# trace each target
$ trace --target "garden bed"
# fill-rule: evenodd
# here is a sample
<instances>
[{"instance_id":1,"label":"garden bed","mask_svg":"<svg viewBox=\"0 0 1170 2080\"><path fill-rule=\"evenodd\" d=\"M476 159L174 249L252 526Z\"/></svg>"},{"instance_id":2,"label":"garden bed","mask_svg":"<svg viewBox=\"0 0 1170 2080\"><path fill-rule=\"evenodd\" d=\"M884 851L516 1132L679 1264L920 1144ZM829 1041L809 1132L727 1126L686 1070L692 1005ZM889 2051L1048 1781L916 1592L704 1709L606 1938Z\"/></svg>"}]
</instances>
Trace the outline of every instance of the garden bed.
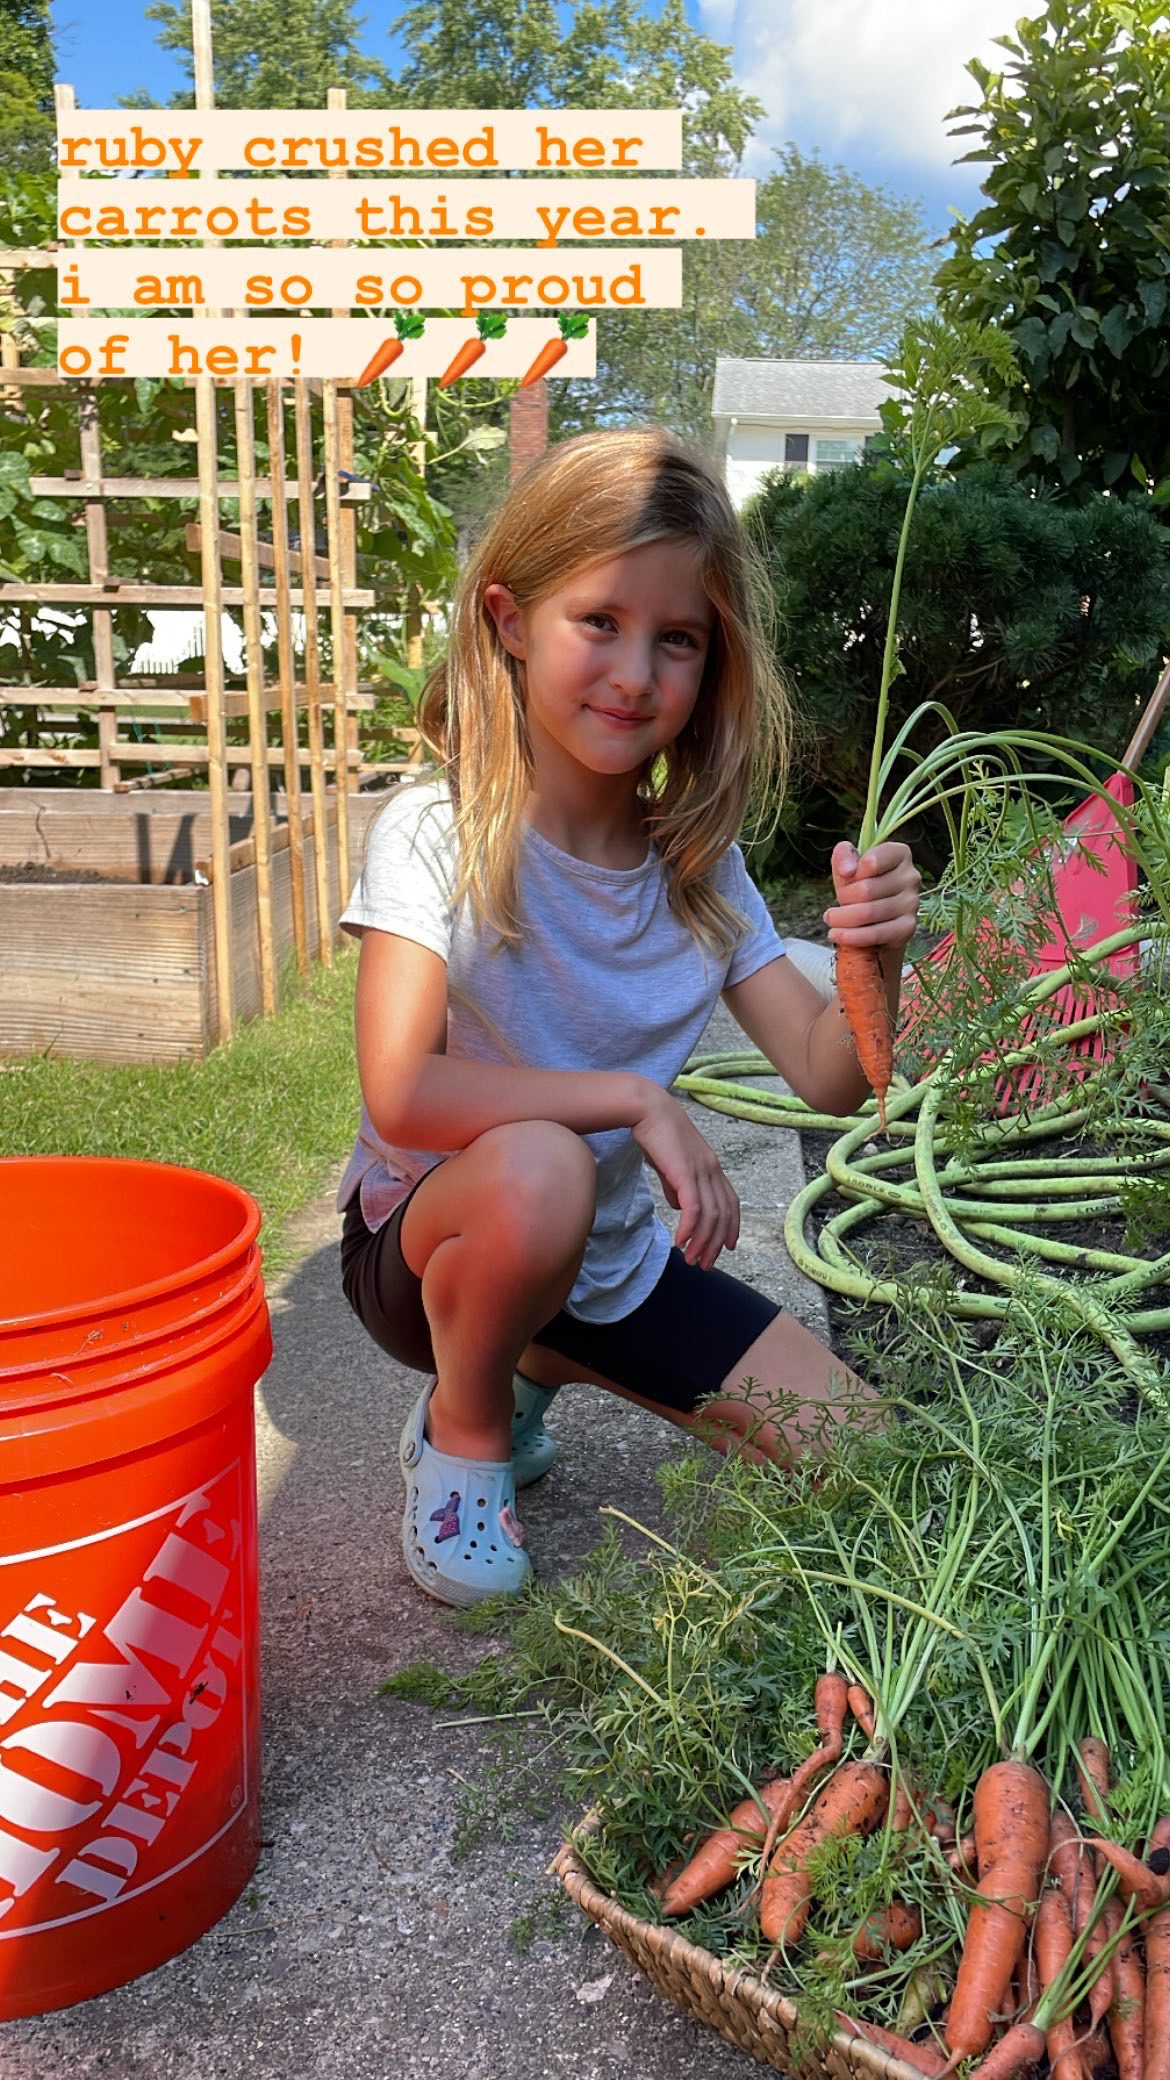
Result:
<instances>
[{"instance_id":1,"label":"garden bed","mask_svg":"<svg viewBox=\"0 0 1170 2080\"><path fill-rule=\"evenodd\" d=\"M211 838L208 796L187 791L122 797L90 790L9 790L0 793L0 940L5 950L5 988L0 1006L0 1055L55 1054L110 1063L167 1062L203 1057L215 1043L219 1028L210 868ZM261 1009L259 929L250 796L240 794L230 814L233 989L236 1019L247 1020ZM291 855L279 805L273 836L273 931L278 967L293 948ZM357 871L367 830L385 797L380 791L349 797L351 875ZM328 800L330 913L333 930L350 891L338 889L335 796ZM309 948L318 944L316 885L306 816L305 895Z\"/></svg>"}]
</instances>

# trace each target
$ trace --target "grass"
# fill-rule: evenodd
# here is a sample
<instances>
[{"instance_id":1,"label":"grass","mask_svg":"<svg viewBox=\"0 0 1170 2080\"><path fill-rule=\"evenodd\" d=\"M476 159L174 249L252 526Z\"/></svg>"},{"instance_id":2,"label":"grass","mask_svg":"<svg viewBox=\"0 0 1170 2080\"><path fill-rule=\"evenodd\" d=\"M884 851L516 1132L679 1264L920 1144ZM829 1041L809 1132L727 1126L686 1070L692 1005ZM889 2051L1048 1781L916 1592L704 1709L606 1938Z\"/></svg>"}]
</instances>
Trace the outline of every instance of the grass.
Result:
<instances>
[{"instance_id":1,"label":"grass","mask_svg":"<svg viewBox=\"0 0 1170 2080\"><path fill-rule=\"evenodd\" d=\"M269 1279L288 1267L294 1256L286 1236L290 1218L320 1188L332 1165L347 1153L356 1130L361 1102L352 1031L357 952L345 944L330 971L316 966L306 985L291 970L283 979L279 1013L247 1022L229 1042L202 1060L176 1064L122 1067L38 1057L0 1063L0 1151L7 1154L104 1155L172 1163L223 1175L255 1196L265 1216L261 1237Z\"/></svg>"}]
</instances>

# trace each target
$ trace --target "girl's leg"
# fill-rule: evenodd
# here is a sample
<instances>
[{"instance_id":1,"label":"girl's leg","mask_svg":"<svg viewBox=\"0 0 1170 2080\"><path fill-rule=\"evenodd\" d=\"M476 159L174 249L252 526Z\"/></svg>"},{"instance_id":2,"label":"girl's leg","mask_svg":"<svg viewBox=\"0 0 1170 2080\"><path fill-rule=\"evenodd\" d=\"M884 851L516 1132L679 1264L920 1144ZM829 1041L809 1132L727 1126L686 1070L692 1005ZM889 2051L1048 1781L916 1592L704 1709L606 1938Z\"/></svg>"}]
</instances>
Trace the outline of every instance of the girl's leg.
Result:
<instances>
[{"instance_id":1,"label":"girl's leg","mask_svg":"<svg viewBox=\"0 0 1170 2080\"><path fill-rule=\"evenodd\" d=\"M399 1241L404 1260L421 1282L438 1379L428 1410L428 1439L438 1451L475 1460L506 1461L511 1454L512 1376L525 1341L560 1311L576 1279L595 1212L597 1164L583 1138L555 1122L524 1121L494 1127L432 1170L416 1189L402 1219Z\"/></svg>"},{"instance_id":2,"label":"girl's leg","mask_svg":"<svg viewBox=\"0 0 1170 2080\"><path fill-rule=\"evenodd\" d=\"M781 1313L751 1345L720 1384L720 1397L698 1411L680 1411L646 1399L602 1375L542 1345L529 1344L519 1359L519 1369L539 1384L551 1387L577 1382L593 1383L666 1417L681 1427L694 1430L721 1453L739 1445L747 1459L772 1459L786 1464L814 1447L829 1425L876 1412L878 1396L818 1339L791 1315ZM777 1421L777 1398L794 1397L801 1406ZM757 1384L744 1389L749 1377Z\"/></svg>"}]
</instances>

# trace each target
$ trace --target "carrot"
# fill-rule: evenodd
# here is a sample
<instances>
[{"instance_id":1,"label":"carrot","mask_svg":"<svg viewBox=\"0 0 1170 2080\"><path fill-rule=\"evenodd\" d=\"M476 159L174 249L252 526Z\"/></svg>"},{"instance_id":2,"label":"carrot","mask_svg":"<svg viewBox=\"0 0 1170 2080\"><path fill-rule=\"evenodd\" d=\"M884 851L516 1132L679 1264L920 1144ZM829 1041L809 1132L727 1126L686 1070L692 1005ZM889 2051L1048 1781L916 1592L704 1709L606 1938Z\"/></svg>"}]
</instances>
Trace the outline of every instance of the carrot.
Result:
<instances>
[{"instance_id":1,"label":"carrot","mask_svg":"<svg viewBox=\"0 0 1170 2080\"><path fill-rule=\"evenodd\" d=\"M1091 1819L1099 1825L1104 1825L1107 1819L1109 1784L1109 1752L1105 1742L1094 1737L1085 1737L1078 1745L1077 1771L1086 1811Z\"/></svg>"},{"instance_id":2,"label":"carrot","mask_svg":"<svg viewBox=\"0 0 1170 2080\"><path fill-rule=\"evenodd\" d=\"M1170 2080L1170 1906L1152 1915L1145 1925L1144 1932L1147 1978L1144 2080ZM1164 1817L1155 1825L1150 1845L1151 1854L1170 1846L1170 1817Z\"/></svg>"},{"instance_id":3,"label":"carrot","mask_svg":"<svg viewBox=\"0 0 1170 2080\"><path fill-rule=\"evenodd\" d=\"M542 348L520 381L521 388L534 384L549 372L568 352L567 342L563 337L547 342Z\"/></svg>"},{"instance_id":4,"label":"carrot","mask_svg":"<svg viewBox=\"0 0 1170 2080\"><path fill-rule=\"evenodd\" d=\"M355 387L359 388L366 387L384 373L404 352L404 342L396 337L385 341L375 352L358 378Z\"/></svg>"},{"instance_id":5,"label":"carrot","mask_svg":"<svg viewBox=\"0 0 1170 2080\"><path fill-rule=\"evenodd\" d=\"M848 1687L848 1700L849 1708L867 1740L872 1741L875 1737L875 1722L874 1707L865 1689L860 1685L855 1684Z\"/></svg>"},{"instance_id":6,"label":"carrot","mask_svg":"<svg viewBox=\"0 0 1170 2080\"><path fill-rule=\"evenodd\" d=\"M875 1092L881 1131L887 1131L886 1098L893 1072L892 1024L879 948L837 944L835 974L838 997L852 1035L859 1063Z\"/></svg>"},{"instance_id":7,"label":"carrot","mask_svg":"<svg viewBox=\"0 0 1170 2080\"><path fill-rule=\"evenodd\" d=\"M1106 2039L1099 2028L1093 2026L1080 2042L1080 2056L1086 2073L1091 2079L1112 2065L1111 2055Z\"/></svg>"},{"instance_id":8,"label":"carrot","mask_svg":"<svg viewBox=\"0 0 1170 2080\"><path fill-rule=\"evenodd\" d=\"M1046 2048L1044 2033L1032 2023L1025 2020L1014 2025L987 2056L971 2071L970 2080L1010 2080L1036 2066L1044 2056Z\"/></svg>"},{"instance_id":9,"label":"carrot","mask_svg":"<svg viewBox=\"0 0 1170 2080\"><path fill-rule=\"evenodd\" d=\"M1035 1925L1035 1950L1041 1991L1046 1990L1058 1976L1067 1961L1072 1948L1073 1932L1071 1906L1060 1883L1043 1891L1037 1911ZM1051 2080L1083 2080L1083 2070L1076 2048L1076 2026L1069 2016L1062 2021L1049 2023L1046 2033L1047 2051L1051 2069Z\"/></svg>"},{"instance_id":10,"label":"carrot","mask_svg":"<svg viewBox=\"0 0 1170 2080\"><path fill-rule=\"evenodd\" d=\"M922 1928L920 1911L911 1904L895 1898L886 1907L874 1910L866 1916L859 1926L852 1942L853 1955L861 1962L876 1963L885 1960L891 1951L901 1952L909 1948L921 1936Z\"/></svg>"},{"instance_id":11,"label":"carrot","mask_svg":"<svg viewBox=\"0 0 1170 2080\"><path fill-rule=\"evenodd\" d=\"M1096 1855L1105 1859L1117 1871L1121 1896L1135 1902L1139 1912L1150 1912L1170 1904L1170 1878L1156 1875L1143 1861L1118 1844L1100 1837L1093 1837L1092 1846Z\"/></svg>"},{"instance_id":12,"label":"carrot","mask_svg":"<svg viewBox=\"0 0 1170 2080\"><path fill-rule=\"evenodd\" d=\"M448 387L465 374L486 353L486 344L482 338L476 338L463 344L439 379L439 388Z\"/></svg>"},{"instance_id":13,"label":"carrot","mask_svg":"<svg viewBox=\"0 0 1170 2080\"><path fill-rule=\"evenodd\" d=\"M1048 1789L1041 1775L1024 1762L1011 1760L992 1765L981 1775L974 1794L974 1819L980 1898L972 1905L946 2032L947 2048L957 2057L971 2057L986 2049L991 2037L993 2017L1001 2011L1014 1969L1023 1949L1027 1917L1037 1897L1049 1842Z\"/></svg>"},{"instance_id":14,"label":"carrot","mask_svg":"<svg viewBox=\"0 0 1170 2080\"><path fill-rule=\"evenodd\" d=\"M810 1813L782 1840L771 1862L762 1889L760 1924L763 1935L771 1944L795 1945L803 1932L812 1898L812 1887L808 1872L809 1858L822 1841L852 1834L870 1834L883 1817L888 1795L888 1774L876 1764L860 1760L844 1763L822 1791Z\"/></svg>"},{"instance_id":15,"label":"carrot","mask_svg":"<svg viewBox=\"0 0 1170 2080\"><path fill-rule=\"evenodd\" d=\"M1145 2025L1145 1977L1132 1930L1126 1930L1114 1954L1114 1998L1109 2013L1108 2024L1119 2080L1143 2080Z\"/></svg>"},{"instance_id":16,"label":"carrot","mask_svg":"<svg viewBox=\"0 0 1170 2080\"><path fill-rule=\"evenodd\" d=\"M941 2056L929 2043L916 2043L873 2023L861 2021L840 2011L835 2011L838 2022L847 2034L883 2049L930 2080L940 2080L947 2068Z\"/></svg>"},{"instance_id":17,"label":"carrot","mask_svg":"<svg viewBox=\"0 0 1170 2080\"><path fill-rule=\"evenodd\" d=\"M761 1820L760 1803L749 1797L735 1806L726 1826L711 1833L662 1892L661 1911L670 1916L686 1914L732 1882L742 1862L744 1850L759 1848L765 1839L766 1823ZM789 1779L778 1779L763 1786L758 1797L770 1817L790 1799L791 1784Z\"/></svg>"},{"instance_id":18,"label":"carrot","mask_svg":"<svg viewBox=\"0 0 1170 2080\"><path fill-rule=\"evenodd\" d=\"M820 1746L799 1766L790 1779L790 1798L787 1804L776 1807L763 1845L760 1878L752 1895L761 1890L777 1840L800 1810L813 1783L825 1770L839 1759L844 1745L844 1723L848 1705L848 1687L843 1676L832 1670L818 1678L814 1692L814 1715L821 1738Z\"/></svg>"}]
</instances>

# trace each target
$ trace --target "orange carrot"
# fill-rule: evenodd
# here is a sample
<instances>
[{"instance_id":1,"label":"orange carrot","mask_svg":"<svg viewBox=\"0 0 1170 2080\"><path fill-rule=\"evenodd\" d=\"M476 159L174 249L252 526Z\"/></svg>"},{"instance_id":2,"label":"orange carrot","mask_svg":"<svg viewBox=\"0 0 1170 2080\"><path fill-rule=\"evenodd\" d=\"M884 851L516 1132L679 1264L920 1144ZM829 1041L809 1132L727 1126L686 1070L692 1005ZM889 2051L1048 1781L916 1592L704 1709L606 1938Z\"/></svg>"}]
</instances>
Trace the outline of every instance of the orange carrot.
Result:
<instances>
[{"instance_id":1,"label":"orange carrot","mask_svg":"<svg viewBox=\"0 0 1170 2080\"><path fill-rule=\"evenodd\" d=\"M765 1838L766 1822L761 1819L760 1804L748 1797L735 1807L726 1826L711 1833L664 1890L661 1902L662 1913L673 1916L688 1913L731 1883L741 1865L745 1849L759 1849ZM778 1779L761 1787L759 1798L770 1817L790 1799L790 1780Z\"/></svg>"},{"instance_id":2,"label":"orange carrot","mask_svg":"<svg viewBox=\"0 0 1170 2080\"><path fill-rule=\"evenodd\" d=\"M385 341L375 352L358 378L355 387L359 388L366 387L384 373L404 352L404 344L401 339L394 337Z\"/></svg>"},{"instance_id":3,"label":"orange carrot","mask_svg":"<svg viewBox=\"0 0 1170 2080\"><path fill-rule=\"evenodd\" d=\"M974 1794L974 1817L980 1898L972 1905L946 2032L947 2049L958 2059L982 2053L990 2042L994 2017L1001 2012L1014 1969L1023 1949L1027 1920L1038 1894L1049 1843L1048 1789L1041 1775L1024 1762L1011 1760L992 1765L981 1775Z\"/></svg>"},{"instance_id":4,"label":"orange carrot","mask_svg":"<svg viewBox=\"0 0 1170 2080\"><path fill-rule=\"evenodd\" d=\"M796 1770L789 1781L790 1797L786 1805L777 1805L763 1845L760 1878L751 1898L762 1888L777 1840L800 1810L812 1785L823 1772L840 1758L844 1742L844 1723L848 1705L848 1687L844 1677L832 1670L818 1678L814 1692L814 1715L822 1743Z\"/></svg>"},{"instance_id":5,"label":"orange carrot","mask_svg":"<svg viewBox=\"0 0 1170 2080\"><path fill-rule=\"evenodd\" d=\"M835 1671L829 1671L818 1678L814 1692L814 1715L823 1748L835 1745L834 1761L839 1758L844 1743L844 1723L848 1708L849 1688L844 1677Z\"/></svg>"},{"instance_id":6,"label":"orange carrot","mask_svg":"<svg viewBox=\"0 0 1170 2080\"><path fill-rule=\"evenodd\" d=\"M970 2080L1016 2080L1018 2076L1038 2065L1046 2050L1044 2033L1028 2021L1022 2021L1014 2025L987 2056L971 2071Z\"/></svg>"},{"instance_id":7,"label":"orange carrot","mask_svg":"<svg viewBox=\"0 0 1170 2080\"><path fill-rule=\"evenodd\" d=\"M911 1904L895 1898L886 1907L874 1910L866 1916L859 1926L852 1942L853 1955L861 1962L877 1963L887 1958L891 1950L900 1952L909 1948L921 1935L922 1925L919 1910Z\"/></svg>"},{"instance_id":8,"label":"orange carrot","mask_svg":"<svg viewBox=\"0 0 1170 2080\"><path fill-rule=\"evenodd\" d=\"M1170 1878L1156 1875L1144 1862L1120 1845L1104 1838L1094 1836L1091 1841L1095 1855L1103 1858L1118 1872L1119 1890L1124 1899L1133 1899L1140 1913L1149 1912L1170 1904Z\"/></svg>"},{"instance_id":9,"label":"orange carrot","mask_svg":"<svg viewBox=\"0 0 1170 2080\"><path fill-rule=\"evenodd\" d=\"M465 374L482 357L486 350L485 340L477 338L463 344L439 379L439 388L448 387Z\"/></svg>"},{"instance_id":10,"label":"orange carrot","mask_svg":"<svg viewBox=\"0 0 1170 2080\"><path fill-rule=\"evenodd\" d=\"M1170 2080L1170 1906L1151 1916L1144 1926L1144 1935L1147 1977L1144 2080ZM1150 1853L1170 1848L1170 1817L1162 1817L1155 1826L1150 1844Z\"/></svg>"},{"instance_id":11,"label":"orange carrot","mask_svg":"<svg viewBox=\"0 0 1170 2080\"><path fill-rule=\"evenodd\" d=\"M1124 1933L1114 1955L1114 1998L1109 2013L1108 2024L1119 2080L1143 2080L1145 2025L1145 1979L1132 1928Z\"/></svg>"},{"instance_id":12,"label":"orange carrot","mask_svg":"<svg viewBox=\"0 0 1170 2080\"><path fill-rule=\"evenodd\" d=\"M1067 1962L1073 1943L1072 1913L1065 1892L1059 1883L1042 1892L1035 1920L1035 1950L1041 1992L1049 1988ZM1076 2027L1070 2016L1062 2021L1050 2023L1046 2031L1047 2051L1051 2069L1051 2080L1083 2080L1083 2070L1076 2048Z\"/></svg>"},{"instance_id":13,"label":"orange carrot","mask_svg":"<svg viewBox=\"0 0 1170 2080\"><path fill-rule=\"evenodd\" d=\"M864 2022L841 2011L835 2011L837 2021L845 2032L864 2043L870 2043L882 2049L931 2080L938 2080L948 2068L940 2055L929 2043L916 2043L870 2022Z\"/></svg>"},{"instance_id":14,"label":"orange carrot","mask_svg":"<svg viewBox=\"0 0 1170 2080\"><path fill-rule=\"evenodd\" d=\"M520 381L521 388L534 384L549 372L568 352L567 340L559 338L546 343L542 348Z\"/></svg>"},{"instance_id":15,"label":"orange carrot","mask_svg":"<svg viewBox=\"0 0 1170 2080\"><path fill-rule=\"evenodd\" d=\"M946 1861L952 1872L965 1882L973 1884L977 1873L977 1856L975 1834L967 1834L960 1841L944 1852Z\"/></svg>"},{"instance_id":16,"label":"orange carrot","mask_svg":"<svg viewBox=\"0 0 1170 2080\"><path fill-rule=\"evenodd\" d=\"M892 1022L879 948L837 944L835 974L838 997L850 1029L860 1065L875 1092L881 1130L886 1132L886 1098L893 1072Z\"/></svg>"},{"instance_id":17,"label":"orange carrot","mask_svg":"<svg viewBox=\"0 0 1170 2080\"><path fill-rule=\"evenodd\" d=\"M847 1835L871 1833L883 1816L888 1794L887 1772L875 1764L861 1760L843 1763L821 1793L810 1813L786 1836L775 1853L762 1888L760 1923L762 1934L771 1944L795 1945L802 1935L813 1896L808 1870L809 1857L822 1841Z\"/></svg>"},{"instance_id":18,"label":"orange carrot","mask_svg":"<svg viewBox=\"0 0 1170 2080\"><path fill-rule=\"evenodd\" d=\"M849 1708L867 1740L872 1741L875 1737L875 1720L874 1707L865 1689L860 1685L855 1684L848 1687L848 1700Z\"/></svg>"},{"instance_id":19,"label":"orange carrot","mask_svg":"<svg viewBox=\"0 0 1170 2080\"><path fill-rule=\"evenodd\" d=\"M1104 1826L1108 1820L1109 1756L1107 1743L1094 1737L1085 1737L1079 1744L1077 1770L1086 1811L1091 1819L1099 1826Z\"/></svg>"}]
</instances>

